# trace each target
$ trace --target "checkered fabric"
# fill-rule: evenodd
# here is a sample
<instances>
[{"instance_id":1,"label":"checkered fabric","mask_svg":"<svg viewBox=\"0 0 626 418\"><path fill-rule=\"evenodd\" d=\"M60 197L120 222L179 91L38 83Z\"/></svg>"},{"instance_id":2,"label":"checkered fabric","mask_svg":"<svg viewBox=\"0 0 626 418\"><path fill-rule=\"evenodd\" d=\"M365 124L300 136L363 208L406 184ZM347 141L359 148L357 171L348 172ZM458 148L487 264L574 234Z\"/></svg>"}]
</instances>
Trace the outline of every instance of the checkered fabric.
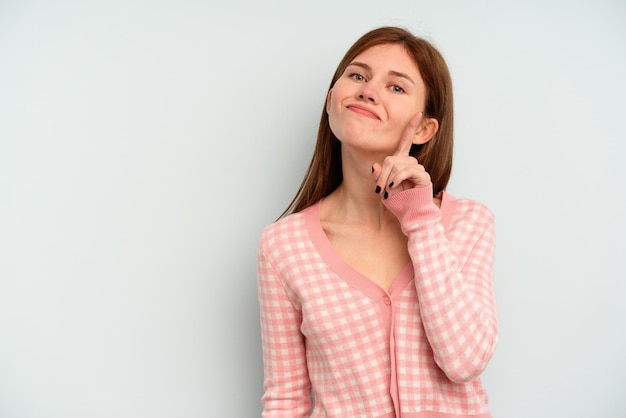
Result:
<instances>
[{"instance_id":1,"label":"checkered fabric","mask_svg":"<svg viewBox=\"0 0 626 418\"><path fill-rule=\"evenodd\" d=\"M497 321L492 282L494 243L493 214L482 204L443 193L441 208L433 204L431 187L402 191L384 202L399 219L404 233L408 235L408 246L411 262L399 275L387 291L353 269L334 251L321 226L319 203L266 227L260 243L258 261L258 281L265 379L263 401L263 417L402 417L406 418L489 417L487 397L479 378L491 357L497 342Z\"/></svg>"}]
</instances>

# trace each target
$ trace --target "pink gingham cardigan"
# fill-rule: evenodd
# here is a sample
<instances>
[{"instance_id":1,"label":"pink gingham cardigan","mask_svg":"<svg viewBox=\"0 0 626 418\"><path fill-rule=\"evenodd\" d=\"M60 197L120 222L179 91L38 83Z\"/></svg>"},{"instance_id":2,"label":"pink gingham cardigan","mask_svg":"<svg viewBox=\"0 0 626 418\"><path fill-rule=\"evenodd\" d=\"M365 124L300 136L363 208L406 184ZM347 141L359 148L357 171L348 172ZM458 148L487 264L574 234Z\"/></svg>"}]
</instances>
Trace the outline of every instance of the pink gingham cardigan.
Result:
<instances>
[{"instance_id":1,"label":"pink gingham cardigan","mask_svg":"<svg viewBox=\"0 0 626 418\"><path fill-rule=\"evenodd\" d=\"M456 199L444 192L440 209L433 203L431 186L394 194L383 203L399 218L403 232L408 235L408 245L411 261L386 291L345 263L333 249L320 224L320 202L266 227L261 240L258 259L258 280L265 379L263 401L263 417L383 417L426 418L463 417L490 418L486 394L478 377L492 356L497 340L497 319L492 283L494 240L493 215L485 206L472 200Z\"/></svg>"}]
</instances>

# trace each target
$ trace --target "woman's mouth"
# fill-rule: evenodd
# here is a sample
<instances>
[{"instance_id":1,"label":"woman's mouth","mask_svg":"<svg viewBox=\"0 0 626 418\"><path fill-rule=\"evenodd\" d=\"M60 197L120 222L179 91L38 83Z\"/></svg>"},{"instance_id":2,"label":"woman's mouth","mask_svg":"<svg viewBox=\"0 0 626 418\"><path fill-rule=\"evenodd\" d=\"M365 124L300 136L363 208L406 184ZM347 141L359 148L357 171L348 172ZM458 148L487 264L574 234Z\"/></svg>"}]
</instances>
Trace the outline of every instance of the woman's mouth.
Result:
<instances>
[{"instance_id":1,"label":"woman's mouth","mask_svg":"<svg viewBox=\"0 0 626 418\"><path fill-rule=\"evenodd\" d=\"M352 111L356 113L373 119L380 120L380 117L372 110L364 106L360 105L348 105L347 108Z\"/></svg>"}]
</instances>

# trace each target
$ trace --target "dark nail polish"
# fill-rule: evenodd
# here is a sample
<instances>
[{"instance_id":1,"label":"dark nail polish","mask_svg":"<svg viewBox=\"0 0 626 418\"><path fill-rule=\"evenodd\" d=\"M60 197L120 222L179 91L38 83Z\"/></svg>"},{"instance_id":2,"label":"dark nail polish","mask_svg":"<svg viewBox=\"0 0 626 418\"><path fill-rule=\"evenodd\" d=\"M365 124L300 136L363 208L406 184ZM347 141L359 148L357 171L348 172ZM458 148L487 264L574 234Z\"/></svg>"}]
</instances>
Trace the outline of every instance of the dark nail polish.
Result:
<instances>
[{"instance_id":1,"label":"dark nail polish","mask_svg":"<svg viewBox=\"0 0 626 418\"><path fill-rule=\"evenodd\" d=\"M375 191L376 194L379 194L381 190L381 187L377 185Z\"/></svg>"},{"instance_id":2,"label":"dark nail polish","mask_svg":"<svg viewBox=\"0 0 626 418\"><path fill-rule=\"evenodd\" d=\"M385 191L383 195L383 199L387 199L388 197L389 196L387 191Z\"/></svg>"},{"instance_id":3,"label":"dark nail polish","mask_svg":"<svg viewBox=\"0 0 626 418\"><path fill-rule=\"evenodd\" d=\"M387 187L392 188L394 184L393 180L389 185L389 186Z\"/></svg>"}]
</instances>

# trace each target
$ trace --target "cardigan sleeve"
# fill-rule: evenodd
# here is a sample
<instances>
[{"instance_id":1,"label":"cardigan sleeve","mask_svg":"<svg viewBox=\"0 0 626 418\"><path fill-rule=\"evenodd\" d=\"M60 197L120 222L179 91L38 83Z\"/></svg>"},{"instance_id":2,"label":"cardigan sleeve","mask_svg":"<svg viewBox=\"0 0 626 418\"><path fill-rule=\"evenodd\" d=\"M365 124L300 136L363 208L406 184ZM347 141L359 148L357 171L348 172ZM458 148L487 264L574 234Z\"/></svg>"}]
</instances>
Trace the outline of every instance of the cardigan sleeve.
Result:
<instances>
[{"instance_id":1,"label":"cardigan sleeve","mask_svg":"<svg viewBox=\"0 0 626 418\"><path fill-rule=\"evenodd\" d=\"M426 335L432 349L435 362L451 381L459 383L471 381L479 376L493 355L498 337L498 328L492 278L494 247L494 221L492 213L481 204L474 202L460 220L461 236L454 238L454 245L446 236L441 219L441 210L432 201L432 186L407 190L392 196L384 204L398 217L403 231L408 237L408 249L414 268L420 314Z\"/></svg>"},{"instance_id":2,"label":"cardigan sleeve","mask_svg":"<svg viewBox=\"0 0 626 418\"><path fill-rule=\"evenodd\" d=\"M257 272L264 371L264 393L262 398L263 408L263 417L307 417L312 405L310 384L306 364L304 338L300 331L301 313L290 300L279 276L263 250L263 241L258 252Z\"/></svg>"}]
</instances>

